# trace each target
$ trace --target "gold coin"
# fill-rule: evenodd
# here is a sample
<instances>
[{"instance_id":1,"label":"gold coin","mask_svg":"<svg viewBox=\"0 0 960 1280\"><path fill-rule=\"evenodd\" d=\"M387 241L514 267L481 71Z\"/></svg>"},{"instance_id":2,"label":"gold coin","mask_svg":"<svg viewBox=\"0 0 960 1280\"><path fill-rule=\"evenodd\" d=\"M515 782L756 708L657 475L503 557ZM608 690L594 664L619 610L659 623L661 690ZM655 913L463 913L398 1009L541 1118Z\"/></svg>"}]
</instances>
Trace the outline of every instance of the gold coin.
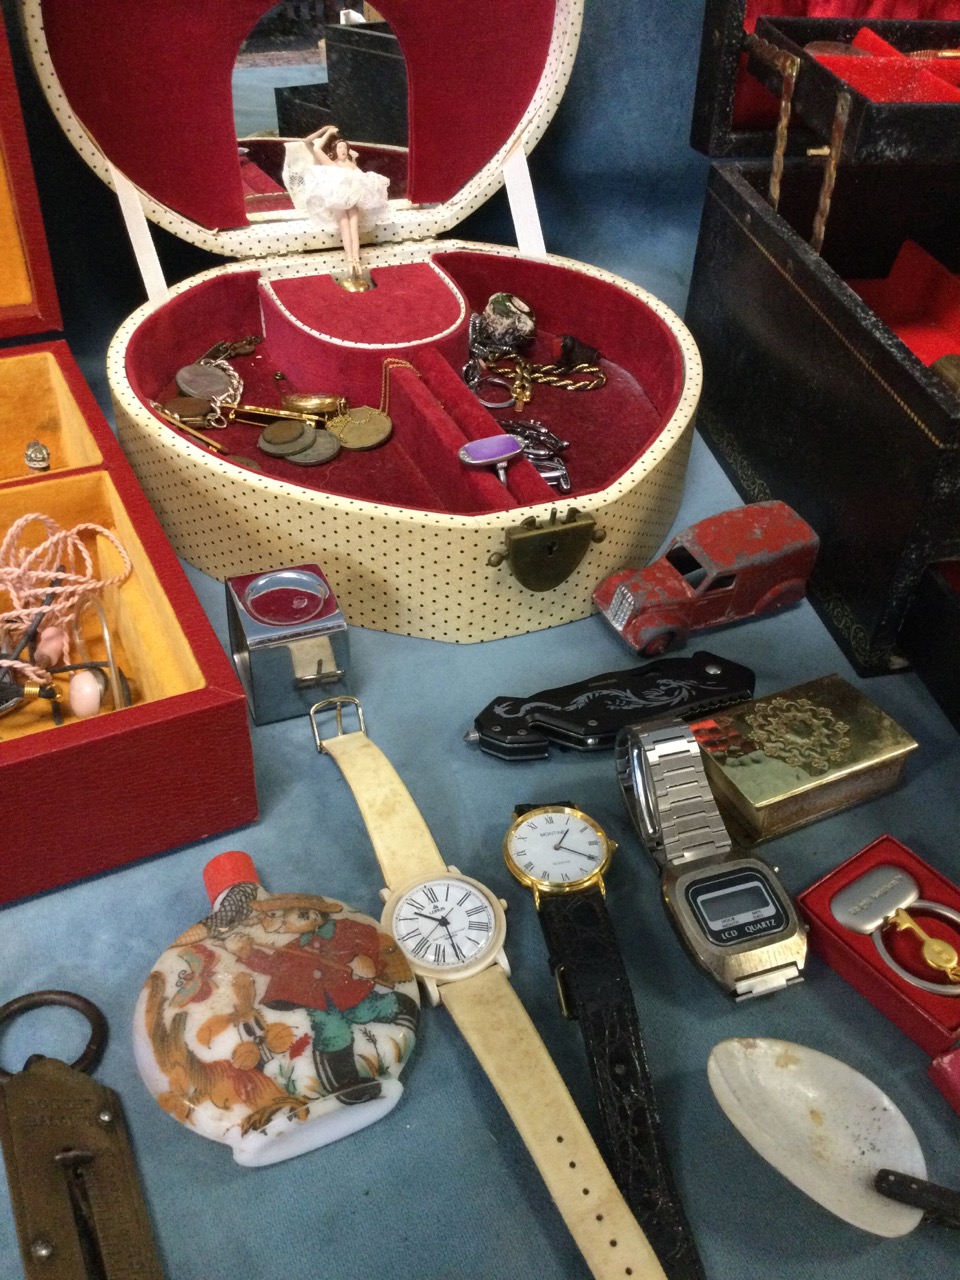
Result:
<instances>
[{"instance_id":1,"label":"gold coin","mask_svg":"<svg viewBox=\"0 0 960 1280\"><path fill-rule=\"evenodd\" d=\"M338 437L343 447L350 450L363 450L372 449L386 442L392 433L392 421L386 413L370 406L360 406L336 415L327 421L327 428Z\"/></svg>"},{"instance_id":2,"label":"gold coin","mask_svg":"<svg viewBox=\"0 0 960 1280\"><path fill-rule=\"evenodd\" d=\"M287 393L282 396L282 407L287 410L304 413L314 413L320 415L334 414L345 410L346 406L345 398L338 395L318 393Z\"/></svg>"}]
</instances>

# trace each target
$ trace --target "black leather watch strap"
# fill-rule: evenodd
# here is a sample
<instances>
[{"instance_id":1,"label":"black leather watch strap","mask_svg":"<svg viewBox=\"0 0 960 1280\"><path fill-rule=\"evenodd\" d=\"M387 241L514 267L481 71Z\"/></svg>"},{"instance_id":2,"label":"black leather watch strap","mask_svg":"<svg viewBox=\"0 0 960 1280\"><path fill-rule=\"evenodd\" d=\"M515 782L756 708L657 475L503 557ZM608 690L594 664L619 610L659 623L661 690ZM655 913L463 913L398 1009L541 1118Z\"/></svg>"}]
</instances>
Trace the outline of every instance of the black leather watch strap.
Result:
<instances>
[{"instance_id":1,"label":"black leather watch strap","mask_svg":"<svg viewBox=\"0 0 960 1280\"><path fill-rule=\"evenodd\" d=\"M540 895L539 915L566 1014L579 1021L599 1106L608 1163L615 1180L634 1212L670 1280L704 1280L704 1273L669 1165L669 1160L629 979L600 887L567 894Z\"/></svg>"}]
</instances>

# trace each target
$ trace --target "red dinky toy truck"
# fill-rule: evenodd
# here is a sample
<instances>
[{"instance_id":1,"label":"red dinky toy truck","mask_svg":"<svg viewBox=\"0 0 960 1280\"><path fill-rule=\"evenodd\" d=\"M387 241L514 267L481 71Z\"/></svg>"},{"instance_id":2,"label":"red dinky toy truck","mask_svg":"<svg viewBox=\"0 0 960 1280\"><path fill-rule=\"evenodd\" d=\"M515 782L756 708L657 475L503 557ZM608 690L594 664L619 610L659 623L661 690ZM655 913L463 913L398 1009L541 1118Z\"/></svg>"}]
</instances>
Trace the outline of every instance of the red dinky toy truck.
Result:
<instances>
[{"instance_id":1,"label":"red dinky toy truck","mask_svg":"<svg viewBox=\"0 0 960 1280\"><path fill-rule=\"evenodd\" d=\"M646 656L655 657L671 647L683 645L690 631L723 625L801 601L819 548L819 537L801 517L782 501L766 501L741 507L704 519L675 535L664 555L643 569L624 569L609 576L597 586L592 597L603 615L633 649Z\"/></svg>"}]
</instances>

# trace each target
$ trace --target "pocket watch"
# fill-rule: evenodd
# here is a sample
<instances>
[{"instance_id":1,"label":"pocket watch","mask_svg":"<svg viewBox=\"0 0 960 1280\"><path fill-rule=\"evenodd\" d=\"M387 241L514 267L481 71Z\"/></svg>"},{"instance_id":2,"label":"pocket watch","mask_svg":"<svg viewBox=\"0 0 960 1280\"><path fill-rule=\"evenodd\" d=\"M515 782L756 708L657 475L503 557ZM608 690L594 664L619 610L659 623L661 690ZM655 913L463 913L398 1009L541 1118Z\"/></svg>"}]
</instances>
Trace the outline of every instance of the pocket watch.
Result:
<instances>
[{"instance_id":1,"label":"pocket watch","mask_svg":"<svg viewBox=\"0 0 960 1280\"><path fill-rule=\"evenodd\" d=\"M396 939L433 1005L445 1006L498 1093L590 1269L595 1277L632 1276L649 1280L664 1280L664 1273L646 1237L615 1182L533 1024L509 982L509 964L503 948L506 933L505 902L478 881L445 862L409 792L386 757L367 736L359 701L342 695L316 703L309 713L317 750L334 758L356 799L386 883L382 924ZM334 710L338 729L332 737L320 736L319 716ZM359 718L359 730L344 733L342 714L351 705Z\"/></svg>"},{"instance_id":2,"label":"pocket watch","mask_svg":"<svg viewBox=\"0 0 960 1280\"><path fill-rule=\"evenodd\" d=\"M597 821L567 801L541 805L518 805L503 843L503 856L512 875L531 891L547 946L563 1014L579 1023L598 1106L608 1164L624 1196L637 1217L670 1280L703 1280L704 1273L673 1176L628 975L605 903L604 878L617 847Z\"/></svg>"},{"instance_id":3,"label":"pocket watch","mask_svg":"<svg viewBox=\"0 0 960 1280\"><path fill-rule=\"evenodd\" d=\"M700 746L690 728L677 720L628 727L620 732L615 749L616 768L625 803L643 843L660 870L663 899L672 925L695 962L738 1001L778 990L802 980L807 947L806 932L776 871L757 857L736 853L705 776Z\"/></svg>"}]
</instances>

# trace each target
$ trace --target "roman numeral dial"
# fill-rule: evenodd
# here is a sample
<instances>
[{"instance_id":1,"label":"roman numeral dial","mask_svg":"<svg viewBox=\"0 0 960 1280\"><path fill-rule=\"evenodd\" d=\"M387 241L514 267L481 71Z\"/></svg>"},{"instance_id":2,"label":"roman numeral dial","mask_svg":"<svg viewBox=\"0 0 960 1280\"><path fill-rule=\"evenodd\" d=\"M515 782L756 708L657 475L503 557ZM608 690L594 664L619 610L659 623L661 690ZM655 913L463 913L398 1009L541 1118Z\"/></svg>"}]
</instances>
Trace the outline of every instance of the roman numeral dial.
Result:
<instances>
[{"instance_id":1,"label":"roman numeral dial","mask_svg":"<svg viewBox=\"0 0 960 1280\"><path fill-rule=\"evenodd\" d=\"M500 937L497 915L500 907L482 886L464 877L449 875L432 877L399 894L386 925L395 936L399 945L420 971L450 972L482 959Z\"/></svg>"},{"instance_id":2,"label":"roman numeral dial","mask_svg":"<svg viewBox=\"0 0 960 1280\"><path fill-rule=\"evenodd\" d=\"M504 857L510 870L516 878L529 887L549 891L563 891L568 888L581 889L600 880L616 847L596 821L578 809L563 805L551 805L532 809L518 818L507 832L504 843Z\"/></svg>"}]
</instances>

